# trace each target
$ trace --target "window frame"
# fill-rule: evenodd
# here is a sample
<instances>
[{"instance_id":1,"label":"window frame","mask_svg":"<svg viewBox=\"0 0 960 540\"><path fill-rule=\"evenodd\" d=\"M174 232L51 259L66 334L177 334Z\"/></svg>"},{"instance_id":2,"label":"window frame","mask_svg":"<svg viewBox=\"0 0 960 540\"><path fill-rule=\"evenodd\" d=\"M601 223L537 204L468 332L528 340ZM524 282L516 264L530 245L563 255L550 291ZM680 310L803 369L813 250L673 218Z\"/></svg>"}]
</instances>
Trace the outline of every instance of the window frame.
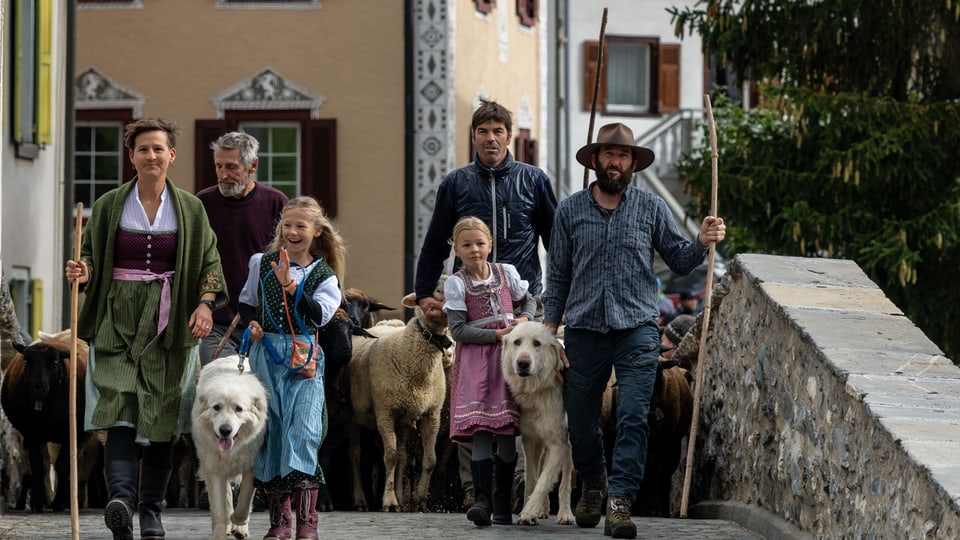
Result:
<instances>
[{"instance_id":1,"label":"window frame","mask_svg":"<svg viewBox=\"0 0 960 540\"><path fill-rule=\"evenodd\" d=\"M606 36L597 100L597 112L602 114L629 117L654 117L664 115L679 109L681 76L680 67L680 44L663 44L658 37L630 36ZM650 52L649 79L647 83L649 105L646 111L633 111L608 107L608 49L611 42L646 44ZM599 47L599 41L586 39L583 43L583 110L589 111L592 105L593 93L596 83L597 54Z\"/></svg>"},{"instance_id":2,"label":"window frame","mask_svg":"<svg viewBox=\"0 0 960 540\"><path fill-rule=\"evenodd\" d=\"M121 176L117 185L121 185L129 181L135 176L136 172L128 156L128 152L123 144L122 137L124 127L135 119L133 109L124 108L104 109L76 109L74 120L76 126L85 125L115 123L119 125L121 130L121 141L119 158L121 166ZM72 201L74 210L76 206L76 178L74 173L74 178L70 179L73 186ZM92 209L92 204L84 207L83 212L85 217L89 216ZM71 151L76 152L75 146Z\"/></svg>"}]
</instances>

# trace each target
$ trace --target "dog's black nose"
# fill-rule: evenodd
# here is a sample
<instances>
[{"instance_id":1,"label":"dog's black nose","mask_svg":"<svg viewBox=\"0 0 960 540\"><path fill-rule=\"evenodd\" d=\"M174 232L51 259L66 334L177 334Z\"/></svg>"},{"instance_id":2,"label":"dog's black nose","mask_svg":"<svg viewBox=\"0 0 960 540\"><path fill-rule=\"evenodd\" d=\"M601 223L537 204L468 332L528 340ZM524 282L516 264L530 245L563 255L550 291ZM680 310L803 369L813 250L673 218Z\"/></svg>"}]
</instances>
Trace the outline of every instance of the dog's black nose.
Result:
<instances>
[{"instance_id":1,"label":"dog's black nose","mask_svg":"<svg viewBox=\"0 0 960 540\"><path fill-rule=\"evenodd\" d=\"M222 437L227 437L231 435L232 434L232 430L231 426L227 424L224 424L219 427L218 431Z\"/></svg>"},{"instance_id":2,"label":"dog's black nose","mask_svg":"<svg viewBox=\"0 0 960 540\"><path fill-rule=\"evenodd\" d=\"M531 365L530 361L521 360L517 362L516 367L517 374L523 376L529 375Z\"/></svg>"}]
</instances>

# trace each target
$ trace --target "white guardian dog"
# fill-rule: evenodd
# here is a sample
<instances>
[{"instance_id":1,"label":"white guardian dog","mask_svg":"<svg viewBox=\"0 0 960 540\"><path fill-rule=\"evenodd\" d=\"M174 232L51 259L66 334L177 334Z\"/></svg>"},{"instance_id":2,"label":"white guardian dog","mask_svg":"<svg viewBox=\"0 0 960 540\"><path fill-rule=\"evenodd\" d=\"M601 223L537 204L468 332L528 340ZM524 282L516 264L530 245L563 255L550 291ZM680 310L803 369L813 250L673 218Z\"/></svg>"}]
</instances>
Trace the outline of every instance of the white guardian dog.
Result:
<instances>
[{"instance_id":1,"label":"white guardian dog","mask_svg":"<svg viewBox=\"0 0 960 540\"><path fill-rule=\"evenodd\" d=\"M197 396L192 409L192 434L199 462L198 477L205 482L209 497L212 525L211 540L226 540L229 534L241 540L249 535L248 523L254 491L253 465L256 455L264 440L267 414L267 396L264 387L252 372L245 358L243 373L239 371L240 356L234 355L214 360L201 369L197 387ZM234 510L231 483L237 479L240 483L238 502Z\"/></svg>"},{"instance_id":2,"label":"white guardian dog","mask_svg":"<svg viewBox=\"0 0 960 540\"><path fill-rule=\"evenodd\" d=\"M520 429L524 454L526 458L524 505L518 521L519 525L537 525L538 518L549 518L549 494L560 476L559 505L556 522L567 525L575 523L571 505L571 477L573 469L572 452L568 437L563 401L561 380L558 375L562 368L561 351L562 345L549 329L540 322L522 322L502 338L503 344L501 363L503 375L520 409Z\"/></svg>"}]
</instances>

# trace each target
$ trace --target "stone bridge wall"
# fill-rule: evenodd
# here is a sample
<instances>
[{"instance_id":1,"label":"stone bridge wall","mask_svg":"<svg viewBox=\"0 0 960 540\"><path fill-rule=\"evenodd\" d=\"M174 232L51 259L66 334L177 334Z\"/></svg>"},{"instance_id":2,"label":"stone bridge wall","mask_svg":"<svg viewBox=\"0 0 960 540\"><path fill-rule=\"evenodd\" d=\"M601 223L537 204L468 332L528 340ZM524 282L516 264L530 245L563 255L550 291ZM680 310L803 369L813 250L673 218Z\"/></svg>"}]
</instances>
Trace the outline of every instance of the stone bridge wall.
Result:
<instances>
[{"instance_id":1,"label":"stone bridge wall","mask_svg":"<svg viewBox=\"0 0 960 540\"><path fill-rule=\"evenodd\" d=\"M742 254L733 261L712 298L710 333L706 342L697 444L690 502L717 500L754 504L819 538L960 538L960 370L912 323L852 261ZM699 330L688 335L677 354L696 361Z\"/></svg>"}]
</instances>

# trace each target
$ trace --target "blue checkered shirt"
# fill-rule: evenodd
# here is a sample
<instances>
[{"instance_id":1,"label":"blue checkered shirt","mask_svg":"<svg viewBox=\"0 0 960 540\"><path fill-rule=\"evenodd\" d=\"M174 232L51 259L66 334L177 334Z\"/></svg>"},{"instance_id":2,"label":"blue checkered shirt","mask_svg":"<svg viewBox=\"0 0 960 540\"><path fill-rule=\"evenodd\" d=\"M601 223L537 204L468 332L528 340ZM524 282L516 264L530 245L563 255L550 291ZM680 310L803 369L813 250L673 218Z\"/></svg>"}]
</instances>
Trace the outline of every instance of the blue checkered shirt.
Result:
<instances>
[{"instance_id":1,"label":"blue checkered shirt","mask_svg":"<svg viewBox=\"0 0 960 540\"><path fill-rule=\"evenodd\" d=\"M565 312L567 327L579 329L606 332L610 330L635 328L658 317L658 289L653 264L655 250L674 272L683 275L690 274L703 260L709 248L683 237L663 198L629 185L617 209L608 210L597 204L591 195L592 185L560 202L556 214L548 256L546 289L542 296L545 322L560 323Z\"/></svg>"}]
</instances>

